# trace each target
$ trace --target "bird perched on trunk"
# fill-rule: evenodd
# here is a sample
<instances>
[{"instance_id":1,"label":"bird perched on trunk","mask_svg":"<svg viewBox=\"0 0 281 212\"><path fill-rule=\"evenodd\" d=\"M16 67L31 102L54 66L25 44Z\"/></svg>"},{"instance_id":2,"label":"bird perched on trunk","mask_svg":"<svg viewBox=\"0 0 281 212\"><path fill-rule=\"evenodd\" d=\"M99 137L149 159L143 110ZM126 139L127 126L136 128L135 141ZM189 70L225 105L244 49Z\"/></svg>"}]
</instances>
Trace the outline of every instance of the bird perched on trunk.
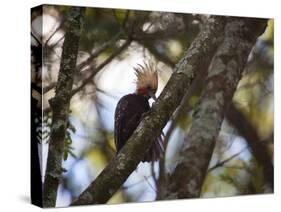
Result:
<instances>
[{"instance_id":1,"label":"bird perched on trunk","mask_svg":"<svg viewBox=\"0 0 281 212\"><path fill-rule=\"evenodd\" d=\"M135 73L137 77L136 84L136 89L135 93L129 94L122 97L119 101L116 108L115 113L114 133L116 149L118 153L132 134L139 124L142 118L142 115L150 109L149 100L151 98L156 100L155 94L157 90L158 86L158 76L156 67L151 64L144 64L144 66L140 65L135 68ZM157 140L153 142L150 148L142 161L144 162L157 161L163 153L163 147L161 135Z\"/></svg>"}]
</instances>

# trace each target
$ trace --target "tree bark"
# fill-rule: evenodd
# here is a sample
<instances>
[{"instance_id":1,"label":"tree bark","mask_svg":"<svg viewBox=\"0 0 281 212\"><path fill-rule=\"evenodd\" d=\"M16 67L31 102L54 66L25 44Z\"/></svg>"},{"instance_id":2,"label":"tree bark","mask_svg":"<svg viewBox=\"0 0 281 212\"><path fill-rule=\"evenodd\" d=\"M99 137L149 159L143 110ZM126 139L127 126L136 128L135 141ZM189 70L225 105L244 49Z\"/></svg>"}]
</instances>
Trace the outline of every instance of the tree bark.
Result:
<instances>
[{"instance_id":1,"label":"tree bark","mask_svg":"<svg viewBox=\"0 0 281 212\"><path fill-rule=\"evenodd\" d=\"M69 12L68 19L66 22L66 30L61 59L60 68L56 90L56 94L54 98L50 100L50 105L52 109L52 123L49 144L49 148L45 178L43 190L43 207L55 207L58 187L63 169L61 165L64 149L64 144L65 132L67 128L69 107L73 82L74 71L76 66L76 61L78 52L81 27L85 9L81 7L72 7Z\"/></svg>"},{"instance_id":2,"label":"tree bark","mask_svg":"<svg viewBox=\"0 0 281 212\"><path fill-rule=\"evenodd\" d=\"M271 157L268 153L266 148L263 142L259 137L256 131L248 120L243 113L239 111L240 110L234 106L236 105L231 104L231 105L228 109L226 116L230 123L233 124L241 136L243 136L246 140L250 148L253 155L257 161L262 167L263 169L263 174L265 183L270 189L272 193L274 190L274 170L272 161Z\"/></svg>"},{"instance_id":3,"label":"tree bark","mask_svg":"<svg viewBox=\"0 0 281 212\"><path fill-rule=\"evenodd\" d=\"M258 36L264 31L267 21L261 19L239 18L228 18L227 24L225 30L224 40L216 54L209 69L206 84L193 115L193 119L191 128L181 148L178 163L175 169L168 177L165 191L162 195L162 199L171 199L194 198L199 197L201 189L214 148L217 135L218 135L224 116L225 111L230 103L237 85L240 79L249 54Z\"/></svg>"},{"instance_id":4,"label":"tree bark","mask_svg":"<svg viewBox=\"0 0 281 212\"><path fill-rule=\"evenodd\" d=\"M71 205L96 204L106 203L125 181L135 169L146 153L154 140L159 137L163 128L176 108L179 104L190 85L193 79L197 75L197 71L208 65L221 40L220 39L225 24L225 19L221 17L210 17L205 24L202 30L194 40L189 48L185 53L183 57L176 66L174 71L166 86L158 99L153 105L150 111L145 116L133 134L119 153L108 165L101 173Z\"/></svg>"}]
</instances>

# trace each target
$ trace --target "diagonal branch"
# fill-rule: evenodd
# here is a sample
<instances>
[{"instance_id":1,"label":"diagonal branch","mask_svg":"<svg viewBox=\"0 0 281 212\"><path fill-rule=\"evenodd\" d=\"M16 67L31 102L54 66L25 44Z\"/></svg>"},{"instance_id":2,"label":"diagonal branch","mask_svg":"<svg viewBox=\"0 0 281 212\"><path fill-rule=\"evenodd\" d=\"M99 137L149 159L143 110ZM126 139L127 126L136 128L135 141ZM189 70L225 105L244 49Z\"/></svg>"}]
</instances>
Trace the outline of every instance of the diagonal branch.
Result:
<instances>
[{"instance_id":1,"label":"diagonal branch","mask_svg":"<svg viewBox=\"0 0 281 212\"><path fill-rule=\"evenodd\" d=\"M48 44L53 37L62 27L64 23L64 19L63 21L62 19L58 27L53 31L45 42L44 45L44 49L47 45L48 47ZM56 45L52 46L50 47L56 47L54 46Z\"/></svg>"},{"instance_id":2,"label":"diagonal branch","mask_svg":"<svg viewBox=\"0 0 281 212\"><path fill-rule=\"evenodd\" d=\"M224 112L228 107L241 76L249 54L258 36L264 31L266 24L266 20L260 19L234 18L229 18L225 30L224 40L217 52L213 60L207 76L206 86L200 98L194 113L191 128L181 148L178 163L174 171L169 175L163 199L173 199L192 198L199 197L202 185L205 178L214 147L216 138L220 130L221 124L224 117Z\"/></svg>"},{"instance_id":3,"label":"diagonal branch","mask_svg":"<svg viewBox=\"0 0 281 212\"><path fill-rule=\"evenodd\" d=\"M65 132L67 127L69 106L71 97L71 91L73 84L74 73L78 51L80 35L80 31L84 14L85 8L79 7L72 7L69 12L68 19L66 23L66 33L63 47L57 86L56 87L56 94L54 98L50 100L50 104L53 111L50 137L49 144L49 148L45 178L43 192L43 207L55 207L58 187L63 169L61 166L62 158L64 150L64 146Z\"/></svg>"},{"instance_id":4,"label":"diagonal branch","mask_svg":"<svg viewBox=\"0 0 281 212\"><path fill-rule=\"evenodd\" d=\"M224 164L225 164L237 157L247 149L249 148L247 147L244 148L238 152L227 158L217 163L208 169L208 172L211 172L216 169L220 167L224 166Z\"/></svg>"},{"instance_id":5,"label":"diagonal branch","mask_svg":"<svg viewBox=\"0 0 281 212\"><path fill-rule=\"evenodd\" d=\"M122 32L120 31L115 35L108 41L104 43L97 49L93 52L91 53L89 57L78 65L76 69L79 71L83 69L86 65L90 64L93 60L94 59L101 53L111 46L113 46L115 42L119 39L122 34Z\"/></svg>"},{"instance_id":6,"label":"diagonal branch","mask_svg":"<svg viewBox=\"0 0 281 212\"><path fill-rule=\"evenodd\" d=\"M151 109L145 116L133 134L119 153L108 165L101 173L82 193L77 199L73 201L71 205L96 204L106 203L125 181L135 169L146 153L154 140L160 135L163 128L176 108L179 104L190 85L193 79L197 74L197 70L209 63L217 47L221 40L219 38L223 31L225 19L221 17L210 17L205 24L202 30L194 40L189 49L185 52L184 56L176 66L173 74L172 75L165 88L158 99L153 105Z\"/></svg>"}]
</instances>

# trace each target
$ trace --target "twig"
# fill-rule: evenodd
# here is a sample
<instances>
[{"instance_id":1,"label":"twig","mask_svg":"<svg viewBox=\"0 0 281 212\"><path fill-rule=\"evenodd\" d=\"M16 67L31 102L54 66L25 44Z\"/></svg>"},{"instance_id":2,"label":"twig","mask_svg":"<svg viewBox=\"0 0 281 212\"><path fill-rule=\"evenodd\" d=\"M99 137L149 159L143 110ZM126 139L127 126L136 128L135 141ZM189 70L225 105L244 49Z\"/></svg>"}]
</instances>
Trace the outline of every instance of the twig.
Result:
<instances>
[{"instance_id":1,"label":"twig","mask_svg":"<svg viewBox=\"0 0 281 212\"><path fill-rule=\"evenodd\" d=\"M157 185L157 180L155 171L154 167L155 163L153 160L150 165L151 174L154 181L155 185Z\"/></svg>"},{"instance_id":2,"label":"twig","mask_svg":"<svg viewBox=\"0 0 281 212\"><path fill-rule=\"evenodd\" d=\"M72 96L76 94L78 92L88 83L89 83L96 74L109 63L117 56L122 52L130 45L131 41L132 40L126 40L124 44L122 44L122 46L116 50L116 51L97 67L92 70L92 72L89 77L88 77L82 81L81 85L76 88L72 90L71 95Z\"/></svg>"},{"instance_id":3,"label":"twig","mask_svg":"<svg viewBox=\"0 0 281 212\"><path fill-rule=\"evenodd\" d=\"M137 41L152 54L159 60L168 65L172 68L174 68L175 63L166 55L158 51L153 45L154 44L148 45L145 41L139 40Z\"/></svg>"},{"instance_id":4,"label":"twig","mask_svg":"<svg viewBox=\"0 0 281 212\"><path fill-rule=\"evenodd\" d=\"M224 165L224 168L233 169L245 169L245 167L241 166L233 166L235 165L230 166Z\"/></svg>"},{"instance_id":5,"label":"twig","mask_svg":"<svg viewBox=\"0 0 281 212\"><path fill-rule=\"evenodd\" d=\"M50 46L50 48L53 48L58 45L58 43L62 41L64 39L65 35L62 35L60 39L58 39L55 43Z\"/></svg>"},{"instance_id":6,"label":"twig","mask_svg":"<svg viewBox=\"0 0 281 212\"><path fill-rule=\"evenodd\" d=\"M63 24L63 22L61 22L57 28L53 31L46 41L44 45L44 47L48 45L48 43L55 34L59 31Z\"/></svg>"},{"instance_id":7,"label":"twig","mask_svg":"<svg viewBox=\"0 0 281 212\"><path fill-rule=\"evenodd\" d=\"M86 65L90 64L93 60L95 58L101 53L111 46L113 46L113 43L117 41L120 37L122 34L122 32L120 31L108 41L104 43L97 49L92 53L90 55L87 59L79 64L76 69L78 70L76 71L79 71L83 69Z\"/></svg>"},{"instance_id":8,"label":"twig","mask_svg":"<svg viewBox=\"0 0 281 212\"><path fill-rule=\"evenodd\" d=\"M222 166L230 161L241 154L242 153L247 149L249 148L247 147L243 148L240 152L234 154L228 158L215 164L215 165L208 169L208 172L211 172L217 168L221 167Z\"/></svg>"},{"instance_id":9,"label":"twig","mask_svg":"<svg viewBox=\"0 0 281 212\"><path fill-rule=\"evenodd\" d=\"M75 73L79 73L84 67L91 63L93 59L97 57L98 55L104 51L109 47L115 42L119 39L122 34L122 32L120 31L112 38L107 42L105 43L95 51L84 61L77 65ZM48 85L49 86L44 87L43 91L44 95L46 93L55 87L56 83L57 82L53 82ZM109 63L113 58L109 60L106 60L99 66L93 70L95 73L93 76L106 65L105 62L108 61L107 63ZM90 82L89 80L87 83ZM122 48L122 47L123 46L119 47ZM117 56L119 53L116 55ZM89 68L88 70L90 70ZM84 85L83 86L84 88Z\"/></svg>"},{"instance_id":10,"label":"twig","mask_svg":"<svg viewBox=\"0 0 281 212\"><path fill-rule=\"evenodd\" d=\"M43 87L43 94L45 94L54 88L56 84L56 82L52 82L47 86Z\"/></svg>"},{"instance_id":11,"label":"twig","mask_svg":"<svg viewBox=\"0 0 281 212\"><path fill-rule=\"evenodd\" d=\"M35 36L33 32L31 32L31 36L35 39L39 46L41 43L41 41Z\"/></svg>"},{"instance_id":12,"label":"twig","mask_svg":"<svg viewBox=\"0 0 281 212\"><path fill-rule=\"evenodd\" d=\"M146 177L145 175L143 176L145 180L151 189L156 192L156 190L153 186L149 181L148 177Z\"/></svg>"},{"instance_id":13,"label":"twig","mask_svg":"<svg viewBox=\"0 0 281 212\"><path fill-rule=\"evenodd\" d=\"M159 191L157 194L157 199L161 199L161 195L163 194L162 189L165 189L162 187L165 187L167 182L166 183L165 162L166 158L165 157L166 150L172 133L176 127L179 119L180 119L183 113L185 113L189 112L192 108L188 106L189 100L196 92L196 91L200 90L205 78L205 73L207 69L202 68L201 73L200 72L196 78L195 78L187 92L181 102L179 106L174 113L171 119L171 124L164 137L163 146L164 152L163 156L160 160L159 165L159 177L157 183L157 190Z\"/></svg>"},{"instance_id":14,"label":"twig","mask_svg":"<svg viewBox=\"0 0 281 212\"><path fill-rule=\"evenodd\" d=\"M122 186L122 189L126 190L130 188L140 184L144 182L145 181L146 181L145 177L144 179L130 185L126 186ZM153 176L149 176L147 178L151 177Z\"/></svg>"}]
</instances>

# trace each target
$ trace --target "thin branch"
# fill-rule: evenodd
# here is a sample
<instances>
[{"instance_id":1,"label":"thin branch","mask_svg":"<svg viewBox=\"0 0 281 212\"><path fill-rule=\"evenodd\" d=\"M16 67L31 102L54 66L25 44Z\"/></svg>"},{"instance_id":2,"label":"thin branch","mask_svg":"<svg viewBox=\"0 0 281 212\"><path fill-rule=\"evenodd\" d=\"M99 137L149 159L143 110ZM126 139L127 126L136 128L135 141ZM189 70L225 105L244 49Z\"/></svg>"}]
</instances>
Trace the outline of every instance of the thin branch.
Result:
<instances>
[{"instance_id":1,"label":"thin branch","mask_svg":"<svg viewBox=\"0 0 281 212\"><path fill-rule=\"evenodd\" d=\"M155 163L153 160L150 165L150 169L153 180L155 184L156 186L157 184L157 180L155 170L155 166L154 168Z\"/></svg>"},{"instance_id":2,"label":"thin branch","mask_svg":"<svg viewBox=\"0 0 281 212\"><path fill-rule=\"evenodd\" d=\"M124 42L120 48L119 48L113 53L103 62L97 67L92 70L91 74L87 78L82 81L81 85L76 88L72 90L71 95L72 96L74 95L81 90L84 86L90 82L97 73L109 63L116 57L121 53L130 45L131 41L132 40L126 40L125 43Z\"/></svg>"},{"instance_id":3,"label":"thin branch","mask_svg":"<svg viewBox=\"0 0 281 212\"><path fill-rule=\"evenodd\" d=\"M156 192L156 190L153 186L149 181L148 177L146 177L145 175L143 176L148 185L152 190Z\"/></svg>"},{"instance_id":4,"label":"thin branch","mask_svg":"<svg viewBox=\"0 0 281 212\"><path fill-rule=\"evenodd\" d=\"M31 32L31 37L33 37L38 44L39 45L41 45L42 44L40 40L35 36L33 32Z\"/></svg>"},{"instance_id":5,"label":"thin branch","mask_svg":"<svg viewBox=\"0 0 281 212\"><path fill-rule=\"evenodd\" d=\"M52 47L52 49L58 45L65 37L65 35L62 35L60 39L58 39L55 43L50 46L51 49Z\"/></svg>"},{"instance_id":6,"label":"thin branch","mask_svg":"<svg viewBox=\"0 0 281 212\"><path fill-rule=\"evenodd\" d=\"M54 88L55 88L56 84L56 82L52 82L47 86L43 87L43 94L45 94Z\"/></svg>"},{"instance_id":7,"label":"thin branch","mask_svg":"<svg viewBox=\"0 0 281 212\"><path fill-rule=\"evenodd\" d=\"M111 46L113 46L114 42L115 42L119 39L122 34L122 32L120 31L108 41L106 42L97 49L92 53L90 55L88 58L76 66L76 70L75 73L79 73L84 67L88 65L98 56L108 48ZM48 92L55 87L56 83L57 82L53 82L48 85L49 86L44 87L43 92L44 94ZM95 69L101 70L101 68L97 68ZM108 63L111 61L110 59Z\"/></svg>"},{"instance_id":8,"label":"thin branch","mask_svg":"<svg viewBox=\"0 0 281 212\"><path fill-rule=\"evenodd\" d=\"M224 168L233 169L245 169L245 167L241 166L236 166L232 165L230 166L224 165Z\"/></svg>"},{"instance_id":9,"label":"thin branch","mask_svg":"<svg viewBox=\"0 0 281 212\"><path fill-rule=\"evenodd\" d=\"M221 40L217 39L223 30L225 18L220 17L210 17L206 23L205 28L200 32L184 55L184 56L177 65L172 75L163 91L158 99L153 105L149 112L146 114L137 128L116 157L112 159L106 168L101 173L82 193L78 198L73 201L71 205L84 205L82 204L106 203L125 181L136 168L155 139L160 136L163 128L178 105L195 77L198 75L197 70L200 70L202 66L211 61L212 56ZM206 60L204 61L201 59L203 56Z\"/></svg>"},{"instance_id":10,"label":"thin branch","mask_svg":"<svg viewBox=\"0 0 281 212\"><path fill-rule=\"evenodd\" d=\"M47 46L52 37L60 30L63 24L63 21L62 21L57 28L53 31L44 44L44 47Z\"/></svg>"},{"instance_id":11,"label":"thin branch","mask_svg":"<svg viewBox=\"0 0 281 212\"><path fill-rule=\"evenodd\" d=\"M147 42L140 40L137 41L142 45L152 54L160 61L161 61L166 64L170 66L172 68L174 68L175 63L166 55L165 54L158 51L156 47L154 47L152 43L152 45L147 44Z\"/></svg>"},{"instance_id":12,"label":"thin branch","mask_svg":"<svg viewBox=\"0 0 281 212\"><path fill-rule=\"evenodd\" d=\"M37 42L40 41L42 41L42 40L42 36L36 32L36 31L33 26L32 24L31 27L31 32L32 38L33 36L35 40L36 38ZM41 46L42 44L42 42L41 42Z\"/></svg>"},{"instance_id":13,"label":"thin branch","mask_svg":"<svg viewBox=\"0 0 281 212\"><path fill-rule=\"evenodd\" d=\"M97 49L93 52L91 53L89 57L78 65L77 68L76 68L78 72L83 69L83 68L89 64L98 56L108 48L111 46L113 46L115 42L119 39L122 34L121 30L120 32L119 32L115 35L108 41L104 43Z\"/></svg>"},{"instance_id":14,"label":"thin branch","mask_svg":"<svg viewBox=\"0 0 281 212\"><path fill-rule=\"evenodd\" d=\"M171 119L171 124L165 135L163 143L164 153L164 154L162 158L160 158L159 167L159 177L157 183L158 192L157 195L157 199L162 199L163 189L165 189L164 186L166 186L166 182L165 163L166 159L165 155L168 144L169 141L172 134L178 123L178 122L182 115L187 113L192 109L188 104L190 99L195 93L197 91L201 88L202 84L203 84L206 73L207 67L204 67L198 75L193 81L190 87L181 102L179 106L174 113Z\"/></svg>"},{"instance_id":15,"label":"thin branch","mask_svg":"<svg viewBox=\"0 0 281 212\"><path fill-rule=\"evenodd\" d=\"M144 180L141 180L137 182L127 186L122 186L122 189L126 190L131 188L132 187L133 187L140 184L145 182L146 180L147 179L142 179ZM153 176L151 176L146 177L149 178Z\"/></svg>"},{"instance_id":16,"label":"thin branch","mask_svg":"<svg viewBox=\"0 0 281 212\"><path fill-rule=\"evenodd\" d=\"M249 148L247 147L244 148L240 151L227 158L226 159L219 162L215 164L215 165L208 169L208 172L211 172L216 169L223 166L227 163L241 154L247 149Z\"/></svg>"},{"instance_id":17,"label":"thin branch","mask_svg":"<svg viewBox=\"0 0 281 212\"><path fill-rule=\"evenodd\" d=\"M78 87L73 89L71 93L71 96L75 95L78 92L85 86L93 80L94 76L108 64L116 57L120 54L130 45L131 41L129 40L128 40L126 42L113 53L103 62L98 66L95 68L91 68L91 67L84 71L87 71L85 72L91 71L91 74L85 79L82 82ZM56 82L52 83L48 86L43 89L46 92L50 91L54 86L55 88ZM50 107L47 107L43 109L43 113L46 114L52 111Z\"/></svg>"}]
</instances>

